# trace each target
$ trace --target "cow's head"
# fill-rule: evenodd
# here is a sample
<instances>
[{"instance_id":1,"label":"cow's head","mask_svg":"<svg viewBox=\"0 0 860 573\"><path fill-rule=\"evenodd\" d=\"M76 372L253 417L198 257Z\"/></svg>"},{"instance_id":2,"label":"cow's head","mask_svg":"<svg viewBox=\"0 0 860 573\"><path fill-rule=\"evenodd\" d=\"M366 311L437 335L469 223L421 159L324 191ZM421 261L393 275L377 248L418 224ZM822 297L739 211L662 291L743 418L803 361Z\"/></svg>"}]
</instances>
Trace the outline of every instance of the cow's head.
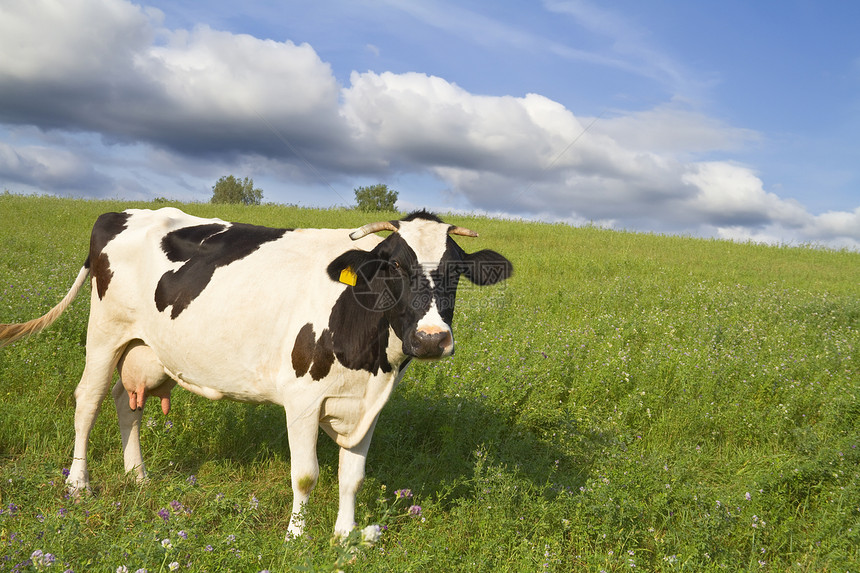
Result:
<instances>
[{"instance_id":1,"label":"cow's head","mask_svg":"<svg viewBox=\"0 0 860 573\"><path fill-rule=\"evenodd\" d=\"M473 231L444 223L433 215L420 210L401 220L379 222L366 225L349 235L355 240L368 234L385 230L394 231L371 251L351 250L336 258L328 267L328 274L334 280L349 284L356 302L367 311L383 314L401 341L404 355L419 358L438 358L454 354L454 342L451 327L458 281L461 274L477 285L489 285L511 277L512 265L505 257L491 250L483 250L468 255L449 235L478 236Z\"/></svg>"}]
</instances>

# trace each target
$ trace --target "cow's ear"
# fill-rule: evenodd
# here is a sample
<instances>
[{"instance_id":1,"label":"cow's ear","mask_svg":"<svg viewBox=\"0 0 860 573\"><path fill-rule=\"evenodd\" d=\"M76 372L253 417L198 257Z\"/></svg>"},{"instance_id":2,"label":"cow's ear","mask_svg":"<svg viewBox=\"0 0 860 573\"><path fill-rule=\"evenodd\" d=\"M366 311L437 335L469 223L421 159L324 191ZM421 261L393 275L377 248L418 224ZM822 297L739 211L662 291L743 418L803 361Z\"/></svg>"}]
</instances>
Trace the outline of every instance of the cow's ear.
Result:
<instances>
[{"instance_id":1,"label":"cow's ear","mask_svg":"<svg viewBox=\"0 0 860 573\"><path fill-rule=\"evenodd\" d=\"M463 275L476 285L482 286L491 285L506 279L512 275L513 271L512 263L502 255L492 250L482 250L477 252L465 255L463 267Z\"/></svg>"},{"instance_id":2,"label":"cow's ear","mask_svg":"<svg viewBox=\"0 0 860 573\"><path fill-rule=\"evenodd\" d=\"M375 269L370 268L373 264L375 260L375 256L368 252L356 249L347 251L332 261L327 268L327 272L331 280L355 286L361 272L365 280L375 273Z\"/></svg>"}]
</instances>

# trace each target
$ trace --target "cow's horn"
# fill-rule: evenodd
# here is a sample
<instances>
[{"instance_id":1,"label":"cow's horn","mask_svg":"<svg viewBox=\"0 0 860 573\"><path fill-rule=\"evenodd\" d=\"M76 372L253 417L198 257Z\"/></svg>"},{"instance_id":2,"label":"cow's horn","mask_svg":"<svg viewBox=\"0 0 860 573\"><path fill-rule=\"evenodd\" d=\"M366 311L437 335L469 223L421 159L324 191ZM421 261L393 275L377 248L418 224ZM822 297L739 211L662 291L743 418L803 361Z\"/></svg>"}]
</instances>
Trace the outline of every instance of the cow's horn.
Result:
<instances>
[{"instance_id":1,"label":"cow's horn","mask_svg":"<svg viewBox=\"0 0 860 573\"><path fill-rule=\"evenodd\" d=\"M464 236L471 237L478 237L478 233L469 229L463 227L457 226L451 226L448 231L448 234Z\"/></svg>"},{"instance_id":2,"label":"cow's horn","mask_svg":"<svg viewBox=\"0 0 860 573\"><path fill-rule=\"evenodd\" d=\"M369 234L385 230L396 232L398 229L389 221L379 221L381 222L372 223L365 225L349 234L350 238L356 240L361 238Z\"/></svg>"}]
</instances>

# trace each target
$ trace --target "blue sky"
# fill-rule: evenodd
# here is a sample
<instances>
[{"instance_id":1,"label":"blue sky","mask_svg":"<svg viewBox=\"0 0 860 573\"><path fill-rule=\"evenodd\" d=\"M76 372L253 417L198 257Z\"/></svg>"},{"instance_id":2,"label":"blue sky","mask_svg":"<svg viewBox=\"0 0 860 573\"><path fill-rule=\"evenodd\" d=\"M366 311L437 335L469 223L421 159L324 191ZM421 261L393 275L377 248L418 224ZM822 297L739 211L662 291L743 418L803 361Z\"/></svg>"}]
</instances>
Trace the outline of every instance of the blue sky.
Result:
<instances>
[{"instance_id":1,"label":"blue sky","mask_svg":"<svg viewBox=\"0 0 860 573\"><path fill-rule=\"evenodd\" d=\"M641 1L597 2L556 0L542 2L354 1L132 2L121 0L6 0L0 9L0 186L13 192L136 199L162 197L205 202L220 175L251 176L268 201L313 206L350 205L354 187L383 181L400 192L400 207L597 224L618 229L860 249L860 38L860 3L828 1Z\"/></svg>"}]
</instances>

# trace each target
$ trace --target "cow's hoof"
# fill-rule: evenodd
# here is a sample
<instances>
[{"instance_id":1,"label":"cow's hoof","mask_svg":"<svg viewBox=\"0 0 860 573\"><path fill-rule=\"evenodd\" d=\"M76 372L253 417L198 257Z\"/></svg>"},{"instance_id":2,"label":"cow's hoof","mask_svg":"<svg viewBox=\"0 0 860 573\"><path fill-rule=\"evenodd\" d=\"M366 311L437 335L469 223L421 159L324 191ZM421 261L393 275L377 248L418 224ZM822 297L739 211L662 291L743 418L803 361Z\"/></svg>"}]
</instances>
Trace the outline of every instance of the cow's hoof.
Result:
<instances>
[{"instance_id":1,"label":"cow's hoof","mask_svg":"<svg viewBox=\"0 0 860 573\"><path fill-rule=\"evenodd\" d=\"M80 501L81 497L86 495L87 496L92 495L92 491L88 483L67 483L67 492L68 496L76 502Z\"/></svg>"}]
</instances>

